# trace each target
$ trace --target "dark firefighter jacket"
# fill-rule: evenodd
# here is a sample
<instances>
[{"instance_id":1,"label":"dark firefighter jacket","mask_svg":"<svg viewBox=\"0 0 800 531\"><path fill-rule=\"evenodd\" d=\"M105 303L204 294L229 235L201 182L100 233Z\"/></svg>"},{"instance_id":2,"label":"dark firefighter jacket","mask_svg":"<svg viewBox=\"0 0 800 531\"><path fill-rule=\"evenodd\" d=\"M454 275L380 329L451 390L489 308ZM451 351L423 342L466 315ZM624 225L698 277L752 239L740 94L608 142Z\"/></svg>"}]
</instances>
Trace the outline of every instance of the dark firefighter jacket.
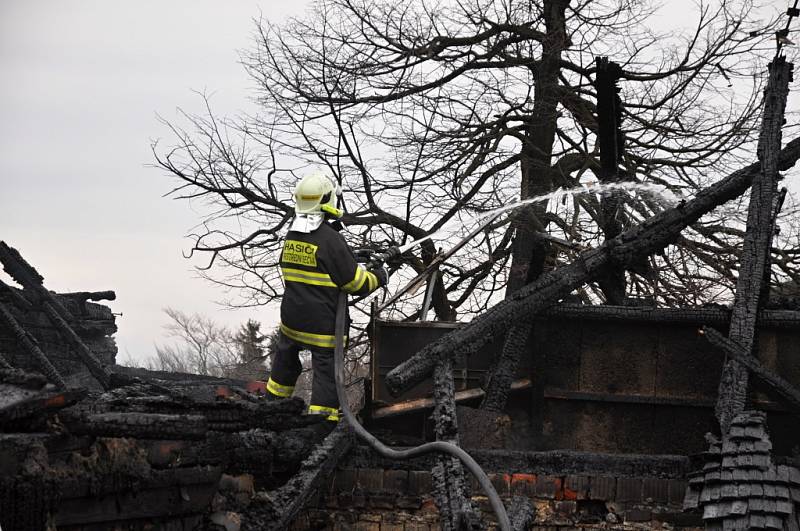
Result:
<instances>
[{"instance_id":1,"label":"dark firefighter jacket","mask_svg":"<svg viewBox=\"0 0 800 531\"><path fill-rule=\"evenodd\" d=\"M291 231L287 234L280 260L280 266L285 285L285 290L281 306L281 331L288 337L298 343L313 348L333 349L336 307L340 290L353 294L367 294L377 289L379 283L376 276L357 264L352 252L342 236L326 223L310 233Z\"/></svg>"}]
</instances>

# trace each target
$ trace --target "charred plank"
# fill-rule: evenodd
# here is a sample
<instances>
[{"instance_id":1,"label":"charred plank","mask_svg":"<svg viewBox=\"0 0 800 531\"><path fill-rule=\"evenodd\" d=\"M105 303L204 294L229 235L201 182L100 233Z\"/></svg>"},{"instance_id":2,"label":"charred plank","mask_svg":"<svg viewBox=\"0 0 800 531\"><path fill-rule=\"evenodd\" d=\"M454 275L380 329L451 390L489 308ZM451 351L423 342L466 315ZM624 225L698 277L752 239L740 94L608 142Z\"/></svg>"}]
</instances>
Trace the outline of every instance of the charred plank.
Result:
<instances>
[{"instance_id":1,"label":"charred plank","mask_svg":"<svg viewBox=\"0 0 800 531\"><path fill-rule=\"evenodd\" d=\"M288 529L304 505L325 482L335 468L340 459L348 453L353 444L353 434L348 425L341 423L314 451L302 464L299 472L284 485L270 494L269 503L254 504L248 511L242 524L242 531L279 530Z\"/></svg>"},{"instance_id":2,"label":"charred plank","mask_svg":"<svg viewBox=\"0 0 800 531\"><path fill-rule=\"evenodd\" d=\"M204 438L208 429L208 424L205 417L197 415L172 415L117 412L82 415L63 415L63 420L71 433L78 435L90 435L108 437L131 437L141 439L176 439L199 440Z\"/></svg>"},{"instance_id":3,"label":"charred plank","mask_svg":"<svg viewBox=\"0 0 800 531\"><path fill-rule=\"evenodd\" d=\"M26 331L22 327L17 321L9 310L0 302L0 320L14 335L19 343L31 356L47 378L58 387L65 390L67 386L63 378L44 353L39 348L35 339Z\"/></svg>"}]
</instances>

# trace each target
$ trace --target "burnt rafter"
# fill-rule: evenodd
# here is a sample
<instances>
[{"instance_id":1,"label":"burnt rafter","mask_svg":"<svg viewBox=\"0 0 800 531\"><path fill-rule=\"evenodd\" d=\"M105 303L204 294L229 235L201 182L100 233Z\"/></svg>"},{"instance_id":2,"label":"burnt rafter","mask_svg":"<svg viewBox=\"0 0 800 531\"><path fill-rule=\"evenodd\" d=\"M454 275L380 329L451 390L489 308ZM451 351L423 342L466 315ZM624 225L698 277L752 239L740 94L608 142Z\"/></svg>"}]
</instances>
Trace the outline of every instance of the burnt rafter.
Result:
<instances>
[{"instance_id":1,"label":"burnt rafter","mask_svg":"<svg viewBox=\"0 0 800 531\"><path fill-rule=\"evenodd\" d=\"M16 338L17 342L31 355L38 367L48 379L58 387L65 390L67 386L62 376L39 347L36 341L17 321L9 310L0 301L0 323L3 323L12 333Z\"/></svg>"},{"instance_id":2,"label":"burnt rafter","mask_svg":"<svg viewBox=\"0 0 800 531\"><path fill-rule=\"evenodd\" d=\"M33 304L41 306L48 318L61 335L71 344L83 363L95 379L107 390L111 385L111 371L105 366L100 361L75 332L69 323L76 321L74 317L58 299L43 286L43 278L20 254L17 250L0 241L0 260L6 272L25 289L26 298L32 299ZM18 338L29 352L35 353L21 336L15 332ZM47 368L47 377L56 378L55 373ZM41 365L45 367L44 361L38 355L34 354ZM52 380L60 386L64 381ZM107 292L103 295L109 296L111 292Z\"/></svg>"},{"instance_id":3,"label":"burnt rafter","mask_svg":"<svg viewBox=\"0 0 800 531\"><path fill-rule=\"evenodd\" d=\"M675 240L682 230L718 206L739 196L749 188L761 167L759 163L754 163L735 172L699 192L694 198L662 212L598 247L584 252L573 263L542 275L539 279L517 291L462 328L450 333L428 346L387 374L386 385L393 394L401 392L428 377L439 359L471 354L494 338L499 337L512 325L530 317L590 280L604 267L614 260L621 264L629 264L662 249ZM800 139L794 139L780 153L777 166L781 171L792 167L800 157Z\"/></svg>"},{"instance_id":4,"label":"burnt rafter","mask_svg":"<svg viewBox=\"0 0 800 531\"><path fill-rule=\"evenodd\" d=\"M753 180L747 219L747 229L745 233L730 327L729 339L751 356L756 342L756 328L758 311L763 305L764 283L768 281L770 253L775 224L775 214L780 197L777 192L781 136L789 85L792 75L792 65L782 57L776 57L769 66L770 75L765 95L764 113L758 145L759 171ZM728 360L723 369L715 412L723 434L727 431L733 418L744 409L748 385L748 372L738 361Z\"/></svg>"}]
</instances>

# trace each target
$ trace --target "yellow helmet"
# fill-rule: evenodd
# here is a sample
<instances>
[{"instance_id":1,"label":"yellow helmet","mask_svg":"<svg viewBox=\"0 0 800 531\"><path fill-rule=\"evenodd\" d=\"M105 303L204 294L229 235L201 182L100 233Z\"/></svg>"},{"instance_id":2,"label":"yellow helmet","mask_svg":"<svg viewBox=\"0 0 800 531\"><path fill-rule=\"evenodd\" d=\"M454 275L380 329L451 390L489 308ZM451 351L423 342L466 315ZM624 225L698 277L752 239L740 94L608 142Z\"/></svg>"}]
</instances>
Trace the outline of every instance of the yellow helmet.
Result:
<instances>
[{"instance_id":1,"label":"yellow helmet","mask_svg":"<svg viewBox=\"0 0 800 531\"><path fill-rule=\"evenodd\" d=\"M294 191L295 205L295 213L300 214L328 213L337 218L341 217L343 213L338 207L338 199L342 193L341 188L336 181L326 174L321 172L308 174L299 182Z\"/></svg>"}]
</instances>

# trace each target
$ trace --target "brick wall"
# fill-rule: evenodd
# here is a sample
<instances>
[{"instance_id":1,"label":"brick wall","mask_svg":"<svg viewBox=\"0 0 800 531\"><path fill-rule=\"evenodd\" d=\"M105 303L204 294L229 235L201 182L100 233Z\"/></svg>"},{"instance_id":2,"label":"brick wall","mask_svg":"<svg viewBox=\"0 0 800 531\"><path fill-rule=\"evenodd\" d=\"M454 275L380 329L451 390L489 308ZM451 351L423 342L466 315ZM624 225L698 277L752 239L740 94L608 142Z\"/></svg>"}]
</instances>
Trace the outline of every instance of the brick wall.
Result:
<instances>
[{"instance_id":1,"label":"brick wall","mask_svg":"<svg viewBox=\"0 0 800 531\"><path fill-rule=\"evenodd\" d=\"M703 529L699 515L683 513L681 507L687 484L685 480L648 477L619 477L603 475L540 475L524 473L488 475L500 495L507 501L516 494L532 499L536 509L535 530L598 529L613 525L613 529ZM350 468L337 470L329 484L307 505L308 509L295 521L293 530L325 527L337 530L402 531L439 529L438 512L431 496L431 476L429 471ZM493 515L487 499L473 479L473 501L479 506L487 520L492 521Z\"/></svg>"}]
</instances>

